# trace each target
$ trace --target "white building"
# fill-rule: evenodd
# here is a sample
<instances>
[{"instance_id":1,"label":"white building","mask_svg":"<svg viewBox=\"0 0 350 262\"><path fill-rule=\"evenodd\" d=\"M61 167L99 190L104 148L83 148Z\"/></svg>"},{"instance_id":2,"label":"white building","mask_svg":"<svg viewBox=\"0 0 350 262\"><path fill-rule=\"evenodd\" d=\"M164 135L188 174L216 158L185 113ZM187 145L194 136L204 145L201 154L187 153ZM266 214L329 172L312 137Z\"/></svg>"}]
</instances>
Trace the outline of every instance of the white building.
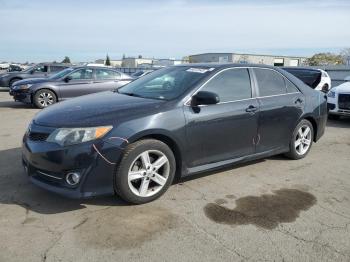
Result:
<instances>
[{"instance_id":1,"label":"white building","mask_svg":"<svg viewBox=\"0 0 350 262\"><path fill-rule=\"evenodd\" d=\"M190 55L189 58L190 63L239 63L243 64L247 63L258 64L263 64L275 66L296 66L305 65L307 59L306 57L286 56L267 55L251 54L227 53L204 53L202 54Z\"/></svg>"}]
</instances>

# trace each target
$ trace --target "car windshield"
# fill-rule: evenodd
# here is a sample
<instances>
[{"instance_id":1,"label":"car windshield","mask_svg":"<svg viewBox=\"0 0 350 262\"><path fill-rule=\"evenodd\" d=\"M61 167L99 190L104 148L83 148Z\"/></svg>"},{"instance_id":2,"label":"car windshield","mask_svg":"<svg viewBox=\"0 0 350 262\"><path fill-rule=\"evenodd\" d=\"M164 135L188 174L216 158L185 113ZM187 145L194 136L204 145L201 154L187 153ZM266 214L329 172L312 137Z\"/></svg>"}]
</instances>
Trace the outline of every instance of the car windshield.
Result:
<instances>
[{"instance_id":1,"label":"car windshield","mask_svg":"<svg viewBox=\"0 0 350 262\"><path fill-rule=\"evenodd\" d=\"M143 77L136 80L117 90L118 93L134 96L142 97L146 98L166 100L172 100L178 97L205 77L215 68L201 67L202 68L196 67L191 68L187 66L174 67L164 68L148 74Z\"/></svg>"},{"instance_id":2,"label":"car windshield","mask_svg":"<svg viewBox=\"0 0 350 262\"><path fill-rule=\"evenodd\" d=\"M73 68L69 68L65 69L51 76L50 79L59 79L63 77L73 71Z\"/></svg>"}]
</instances>

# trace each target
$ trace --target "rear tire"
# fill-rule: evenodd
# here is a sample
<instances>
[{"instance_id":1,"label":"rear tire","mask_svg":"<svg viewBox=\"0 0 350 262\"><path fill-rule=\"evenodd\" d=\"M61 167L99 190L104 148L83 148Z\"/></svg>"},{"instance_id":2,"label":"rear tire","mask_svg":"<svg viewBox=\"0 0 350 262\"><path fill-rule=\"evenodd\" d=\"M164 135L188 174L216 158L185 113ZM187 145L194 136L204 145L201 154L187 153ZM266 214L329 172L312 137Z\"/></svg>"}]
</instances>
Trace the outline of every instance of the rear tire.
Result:
<instances>
[{"instance_id":1,"label":"rear tire","mask_svg":"<svg viewBox=\"0 0 350 262\"><path fill-rule=\"evenodd\" d=\"M310 121L304 119L299 122L299 123L296 127L292 135L290 142L290 150L289 152L285 154L288 158L295 160L301 159L305 157L309 152L311 148L313 142L314 136L314 130L312 125Z\"/></svg>"},{"instance_id":2,"label":"rear tire","mask_svg":"<svg viewBox=\"0 0 350 262\"><path fill-rule=\"evenodd\" d=\"M33 97L33 102L36 107L42 109L57 102L57 98L54 92L48 89L41 89L37 91L36 92Z\"/></svg>"},{"instance_id":3,"label":"rear tire","mask_svg":"<svg viewBox=\"0 0 350 262\"><path fill-rule=\"evenodd\" d=\"M10 87L16 82L21 80L23 79L17 78L13 78L15 79L11 79L9 82L9 87Z\"/></svg>"},{"instance_id":4,"label":"rear tire","mask_svg":"<svg viewBox=\"0 0 350 262\"><path fill-rule=\"evenodd\" d=\"M176 167L176 163L174 155L171 149L164 143L158 140L152 139L144 139L131 144L127 147L120 163L117 168L114 179L114 186L117 195L125 201L134 204L143 204L154 200L160 197L168 188L171 185L175 175Z\"/></svg>"},{"instance_id":5,"label":"rear tire","mask_svg":"<svg viewBox=\"0 0 350 262\"><path fill-rule=\"evenodd\" d=\"M328 84L324 84L322 88L322 92L327 93L328 93L329 89L329 85Z\"/></svg>"}]
</instances>

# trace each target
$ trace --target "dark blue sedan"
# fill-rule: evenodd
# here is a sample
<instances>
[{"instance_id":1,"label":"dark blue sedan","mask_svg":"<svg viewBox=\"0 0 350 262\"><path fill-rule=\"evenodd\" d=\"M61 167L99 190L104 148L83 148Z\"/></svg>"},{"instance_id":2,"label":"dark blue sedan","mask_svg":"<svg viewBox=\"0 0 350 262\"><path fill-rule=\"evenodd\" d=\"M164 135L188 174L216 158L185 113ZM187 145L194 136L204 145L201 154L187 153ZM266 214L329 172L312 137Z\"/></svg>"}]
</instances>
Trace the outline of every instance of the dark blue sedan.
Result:
<instances>
[{"instance_id":1,"label":"dark blue sedan","mask_svg":"<svg viewBox=\"0 0 350 262\"><path fill-rule=\"evenodd\" d=\"M324 133L327 116L327 103L323 93L311 89L302 82L287 72L277 68L260 65L210 64L197 64L177 66L161 69L136 80L115 91L110 91L76 98L48 107L37 114L31 123L23 139L23 164L30 179L33 183L48 190L70 197L78 198L109 194L116 194L126 201L137 204L149 202L161 196L172 183L175 177L182 177L224 166L283 153L291 159L300 159L306 156L310 150L313 142L317 142Z\"/></svg>"}]
</instances>

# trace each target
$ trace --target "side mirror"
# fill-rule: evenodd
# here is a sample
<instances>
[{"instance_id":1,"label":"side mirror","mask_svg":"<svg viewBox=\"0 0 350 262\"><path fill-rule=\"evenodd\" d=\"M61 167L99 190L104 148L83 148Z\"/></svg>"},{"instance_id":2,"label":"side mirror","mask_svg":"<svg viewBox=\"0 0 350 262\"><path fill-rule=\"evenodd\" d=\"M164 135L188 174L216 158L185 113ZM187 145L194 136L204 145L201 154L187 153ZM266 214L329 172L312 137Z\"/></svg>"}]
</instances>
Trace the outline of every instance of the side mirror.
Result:
<instances>
[{"instance_id":1,"label":"side mirror","mask_svg":"<svg viewBox=\"0 0 350 262\"><path fill-rule=\"evenodd\" d=\"M220 102L219 96L215 93L206 91L200 91L192 97L191 104L193 106L203 105L207 105L216 104Z\"/></svg>"},{"instance_id":2,"label":"side mirror","mask_svg":"<svg viewBox=\"0 0 350 262\"><path fill-rule=\"evenodd\" d=\"M72 77L70 76L68 76L64 78L64 80L67 84L71 79L72 81Z\"/></svg>"},{"instance_id":3,"label":"side mirror","mask_svg":"<svg viewBox=\"0 0 350 262\"><path fill-rule=\"evenodd\" d=\"M30 74L34 74L35 70L36 69L34 69L30 71Z\"/></svg>"}]
</instances>

